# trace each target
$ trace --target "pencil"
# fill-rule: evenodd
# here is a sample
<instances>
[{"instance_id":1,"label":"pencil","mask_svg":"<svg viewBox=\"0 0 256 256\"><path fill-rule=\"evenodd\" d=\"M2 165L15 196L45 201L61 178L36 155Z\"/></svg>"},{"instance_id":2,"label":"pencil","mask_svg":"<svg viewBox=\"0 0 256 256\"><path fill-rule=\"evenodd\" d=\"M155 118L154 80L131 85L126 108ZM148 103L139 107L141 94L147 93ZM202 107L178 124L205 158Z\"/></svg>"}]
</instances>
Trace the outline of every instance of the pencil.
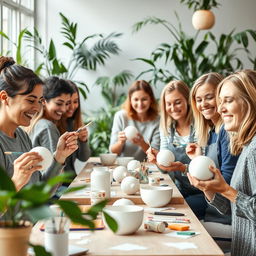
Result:
<instances>
[{"instance_id":1,"label":"pencil","mask_svg":"<svg viewBox=\"0 0 256 256\"><path fill-rule=\"evenodd\" d=\"M16 155L18 156L23 154L25 152L4 152L4 154L9 155L13 155L11 154Z\"/></svg>"}]
</instances>

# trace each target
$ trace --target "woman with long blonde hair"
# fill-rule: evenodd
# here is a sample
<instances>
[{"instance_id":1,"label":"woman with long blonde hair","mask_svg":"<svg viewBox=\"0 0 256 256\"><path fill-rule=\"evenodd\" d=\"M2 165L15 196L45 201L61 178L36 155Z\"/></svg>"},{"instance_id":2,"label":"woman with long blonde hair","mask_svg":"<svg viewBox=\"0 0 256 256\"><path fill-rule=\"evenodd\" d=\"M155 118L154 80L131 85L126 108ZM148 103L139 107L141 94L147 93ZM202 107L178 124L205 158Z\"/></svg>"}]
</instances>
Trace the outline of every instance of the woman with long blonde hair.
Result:
<instances>
[{"instance_id":1,"label":"woman with long blonde hair","mask_svg":"<svg viewBox=\"0 0 256 256\"><path fill-rule=\"evenodd\" d=\"M190 163L190 159L186 154L186 145L189 143L195 142L195 134L192 113L189 101L190 89L182 80L173 80L166 85L161 92L160 103L160 150L169 150L175 155L175 162L173 162L168 166L161 166L156 161L156 157L159 151L152 147L147 151L148 161L156 164L163 171L168 173L170 177L174 179L177 186L184 197L185 198L194 194L202 193L201 191L192 187L185 173L187 167L186 164Z\"/></svg>"},{"instance_id":2,"label":"woman with long blonde hair","mask_svg":"<svg viewBox=\"0 0 256 256\"><path fill-rule=\"evenodd\" d=\"M241 256L256 255L256 245L255 241L256 229L256 159L256 100L256 72L252 70L245 70L230 75L222 81L218 87L217 94L219 101L218 111L221 115L224 122L224 127L226 131L230 132L230 147L231 153L238 156L240 153L230 184L226 181L218 168L210 167L214 175L213 179L206 181L200 181L189 175L190 182L195 186L204 192L210 204L217 208L223 215L232 213L232 234L231 255L237 255Z\"/></svg>"},{"instance_id":3,"label":"woman with long blonde hair","mask_svg":"<svg viewBox=\"0 0 256 256\"><path fill-rule=\"evenodd\" d=\"M196 80L191 90L191 105L194 117L195 127L195 131L197 138L197 143L195 143L188 145L186 150L188 155L191 158L201 154L208 156L215 162L216 167L220 169L223 176L226 182L230 183L231 178L237 161L238 157L231 154L229 148L229 137L222 125L223 121L217 110L216 94L218 85L223 80L223 76L214 72L203 75ZM190 205L197 217L201 219L204 218L207 205L207 203L202 193L198 195L198 200L193 202L200 202L200 204ZM225 220L219 216L225 224L231 223L228 218ZM219 214L213 210L212 215L216 216Z\"/></svg>"}]
</instances>

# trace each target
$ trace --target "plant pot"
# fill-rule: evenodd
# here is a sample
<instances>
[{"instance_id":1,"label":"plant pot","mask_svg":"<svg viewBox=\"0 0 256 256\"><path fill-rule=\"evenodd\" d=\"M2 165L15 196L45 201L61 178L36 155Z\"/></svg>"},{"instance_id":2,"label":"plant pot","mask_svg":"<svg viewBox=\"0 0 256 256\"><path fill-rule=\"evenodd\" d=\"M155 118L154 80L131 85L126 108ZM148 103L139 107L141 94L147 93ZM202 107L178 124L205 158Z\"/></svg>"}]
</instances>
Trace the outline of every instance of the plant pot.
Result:
<instances>
[{"instance_id":1,"label":"plant pot","mask_svg":"<svg viewBox=\"0 0 256 256\"><path fill-rule=\"evenodd\" d=\"M215 17L212 11L208 10L198 10L193 14L192 19L192 23L195 29L200 30L204 30L212 28L215 22Z\"/></svg>"},{"instance_id":2,"label":"plant pot","mask_svg":"<svg viewBox=\"0 0 256 256\"><path fill-rule=\"evenodd\" d=\"M3 222L0 222L0 255L7 256L12 256L16 255L23 256L27 256L27 252L29 239L32 227L32 225L18 227L14 228L10 227L5 227L3 226Z\"/></svg>"}]
</instances>

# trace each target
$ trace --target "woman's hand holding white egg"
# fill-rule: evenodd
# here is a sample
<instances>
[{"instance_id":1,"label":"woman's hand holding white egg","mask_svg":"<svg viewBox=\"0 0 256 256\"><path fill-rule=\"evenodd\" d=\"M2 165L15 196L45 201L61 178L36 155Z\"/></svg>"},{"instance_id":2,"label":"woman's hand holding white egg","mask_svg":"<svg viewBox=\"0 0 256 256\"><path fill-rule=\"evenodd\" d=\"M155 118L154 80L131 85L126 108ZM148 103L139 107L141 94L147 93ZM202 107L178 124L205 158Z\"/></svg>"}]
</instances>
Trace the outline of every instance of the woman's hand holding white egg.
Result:
<instances>
[{"instance_id":1,"label":"woman's hand holding white egg","mask_svg":"<svg viewBox=\"0 0 256 256\"><path fill-rule=\"evenodd\" d=\"M207 180L206 181L198 180L198 179L194 177L189 173L187 175L191 184L192 185L204 192L221 193L222 193L226 192L229 188L230 187L226 182L221 173L220 170L212 166L209 166L209 170L213 173L214 176L213 179Z\"/></svg>"},{"instance_id":2,"label":"woman's hand holding white egg","mask_svg":"<svg viewBox=\"0 0 256 256\"><path fill-rule=\"evenodd\" d=\"M24 153L15 160L13 164L14 166L14 172L12 178L13 182L14 182L17 189L18 190L28 183L31 177L31 176L34 172L42 169L42 166L38 164L43 160L42 156L40 156L38 152L28 152Z\"/></svg>"},{"instance_id":3,"label":"woman's hand holding white egg","mask_svg":"<svg viewBox=\"0 0 256 256\"><path fill-rule=\"evenodd\" d=\"M66 132L59 138L55 154L55 160L60 163L63 165L67 157L77 150L78 148L77 139L78 141L78 133L76 132Z\"/></svg>"}]
</instances>

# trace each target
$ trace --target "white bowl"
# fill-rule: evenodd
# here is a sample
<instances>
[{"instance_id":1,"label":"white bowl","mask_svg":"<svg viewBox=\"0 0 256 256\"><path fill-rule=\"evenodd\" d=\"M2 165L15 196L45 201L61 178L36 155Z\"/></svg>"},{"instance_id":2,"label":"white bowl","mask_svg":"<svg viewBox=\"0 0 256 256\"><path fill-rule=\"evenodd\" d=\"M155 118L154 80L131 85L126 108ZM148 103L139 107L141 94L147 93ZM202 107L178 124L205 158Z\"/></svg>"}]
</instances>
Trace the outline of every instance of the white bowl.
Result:
<instances>
[{"instance_id":1,"label":"white bowl","mask_svg":"<svg viewBox=\"0 0 256 256\"><path fill-rule=\"evenodd\" d=\"M141 186L140 191L141 197L144 203L150 207L161 207L167 205L170 201L172 197L173 190L171 187L151 186L147 185L145 186Z\"/></svg>"},{"instance_id":2,"label":"white bowl","mask_svg":"<svg viewBox=\"0 0 256 256\"><path fill-rule=\"evenodd\" d=\"M130 161L134 159L134 157L117 157L117 164L123 166L127 167L127 165L129 162Z\"/></svg>"},{"instance_id":3,"label":"white bowl","mask_svg":"<svg viewBox=\"0 0 256 256\"><path fill-rule=\"evenodd\" d=\"M116 153L104 153L106 154L102 154L98 155L100 156L100 158L102 165L114 165L115 161L116 161L117 155Z\"/></svg>"},{"instance_id":4,"label":"white bowl","mask_svg":"<svg viewBox=\"0 0 256 256\"><path fill-rule=\"evenodd\" d=\"M134 205L127 205L109 206L109 205L104 208L104 211L108 213L109 215L115 219L118 225L118 229L116 233L114 234L121 235L126 235L131 234L137 231L141 225L142 224L144 211L143 207L138 206ZM105 224L108 228L105 218L103 218Z\"/></svg>"}]
</instances>

